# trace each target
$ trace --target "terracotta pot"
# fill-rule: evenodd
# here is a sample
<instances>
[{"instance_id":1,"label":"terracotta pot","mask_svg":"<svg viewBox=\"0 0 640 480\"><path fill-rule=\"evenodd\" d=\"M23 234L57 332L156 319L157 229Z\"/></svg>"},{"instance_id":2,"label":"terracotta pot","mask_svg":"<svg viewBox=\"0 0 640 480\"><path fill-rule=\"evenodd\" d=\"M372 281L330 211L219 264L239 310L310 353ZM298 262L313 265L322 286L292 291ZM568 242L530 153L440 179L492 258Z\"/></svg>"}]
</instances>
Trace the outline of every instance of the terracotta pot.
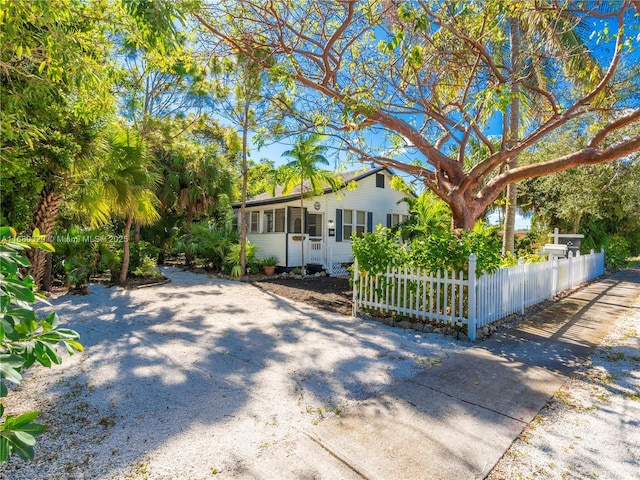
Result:
<instances>
[{"instance_id":1,"label":"terracotta pot","mask_svg":"<svg viewBox=\"0 0 640 480\"><path fill-rule=\"evenodd\" d=\"M275 274L276 267L274 266L263 266L264 271L266 276L271 276Z\"/></svg>"}]
</instances>

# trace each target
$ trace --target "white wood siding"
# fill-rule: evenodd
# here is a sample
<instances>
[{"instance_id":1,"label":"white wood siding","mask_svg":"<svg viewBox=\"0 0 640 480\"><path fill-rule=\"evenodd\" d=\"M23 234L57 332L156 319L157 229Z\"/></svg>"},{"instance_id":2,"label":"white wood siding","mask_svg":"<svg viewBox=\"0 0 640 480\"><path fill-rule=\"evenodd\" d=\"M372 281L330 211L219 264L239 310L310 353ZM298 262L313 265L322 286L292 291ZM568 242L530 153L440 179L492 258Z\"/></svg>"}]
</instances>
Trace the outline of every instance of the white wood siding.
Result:
<instances>
[{"instance_id":1,"label":"white wood siding","mask_svg":"<svg viewBox=\"0 0 640 480\"><path fill-rule=\"evenodd\" d=\"M273 255L277 257L279 266L285 266L286 256L286 233L269 233L265 234L255 233L249 233L246 238L257 247L256 257L262 259Z\"/></svg>"},{"instance_id":2,"label":"white wood siding","mask_svg":"<svg viewBox=\"0 0 640 480\"><path fill-rule=\"evenodd\" d=\"M328 215L326 221L331 220L336 221L336 209L360 210L367 212L373 212L373 226L372 231L376 230L376 225L386 226L387 214L408 214L408 207L405 201L398 204L407 195L391 188L389 184L392 177L386 171L384 188L376 187L376 174L371 175L359 181L357 189L352 191L346 190L328 195L326 204ZM328 247L332 249L333 262L349 263L353 261L350 239L344 239L338 243L334 237L328 240Z\"/></svg>"},{"instance_id":3,"label":"white wood siding","mask_svg":"<svg viewBox=\"0 0 640 480\"><path fill-rule=\"evenodd\" d=\"M336 209L372 212L373 216L372 232L378 224L386 227L388 214L397 214L408 215L408 208L406 202L397 203L407 196L391 188L389 184L392 177L388 172L384 171L385 179L384 188L376 187L376 174L372 174L367 177L357 181L358 188L354 190L343 189L339 191L304 199L303 205L309 213L323 214L322 235L326 252L330 250L333 263L349 263L353 261L350 238L343 238L341 242L336 242L336 237L328 237L328 222L333 221L337 230ZM260 259L274 254L279 260L278 266L294 267L300 266L300 242L291 240L293 234L281 233L269 233L249 232L247 238L258 247L257 255ZM285 231L288 227L288 207L300 207L300 199L293 199L286 202L257 206L250 206L246 208L247 213L254 211L260 211L259 226L263 229L263 211L279 208L285 208ZM317 202L321 205L317 211L313 205ZM305 249L305 262L307 259L308 245Z\"/></svg>"}]
</instances>

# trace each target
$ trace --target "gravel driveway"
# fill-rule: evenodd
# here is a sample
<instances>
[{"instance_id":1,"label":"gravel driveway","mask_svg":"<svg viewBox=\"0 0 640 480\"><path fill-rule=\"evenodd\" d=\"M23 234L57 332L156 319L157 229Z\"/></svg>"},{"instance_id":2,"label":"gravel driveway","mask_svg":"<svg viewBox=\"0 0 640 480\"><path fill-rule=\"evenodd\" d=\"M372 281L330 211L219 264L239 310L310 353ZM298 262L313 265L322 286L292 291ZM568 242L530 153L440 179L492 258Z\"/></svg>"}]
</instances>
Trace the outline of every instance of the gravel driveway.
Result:
<instances>
[{"instance_id":1,"label":"gravel driveway","mask_svg":"<svg viewBox=\"0 0 640 480\"><path fill-rule=\"evenodd\" d=\"M229 477L244 470L261 451L336 414L350 402L363 399L465 347L451 338L396 329L292 302L251 286L168 268L163 272L173 283L130 291L93 284L87 296L61 296L54 303L68 327L79 330L86 352L65 359L61 367L31 369L21 387L10 393L6 403L8 414L42 409L41 419L51 430L38 439L36 462L26 463L14 458L0 470L0 479L192 479Z\"/></svg>"}]
</instances>

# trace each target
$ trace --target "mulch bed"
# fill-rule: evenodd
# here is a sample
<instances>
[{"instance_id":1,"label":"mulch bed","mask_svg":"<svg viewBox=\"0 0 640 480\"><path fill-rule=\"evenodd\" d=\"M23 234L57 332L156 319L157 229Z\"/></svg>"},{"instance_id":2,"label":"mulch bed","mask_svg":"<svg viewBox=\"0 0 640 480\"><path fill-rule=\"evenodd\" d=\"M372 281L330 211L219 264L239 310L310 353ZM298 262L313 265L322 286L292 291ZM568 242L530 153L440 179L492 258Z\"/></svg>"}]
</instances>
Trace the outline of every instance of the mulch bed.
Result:
<instances>
[{"instance_id":1,"label":"mulch bed","mask_svg":"<svg viewBox=\"0 0 640 480\"><path fill-rule=\"evenodd\" d=\"M299 302L310 304L324 310L348 315L352 314L352 289L348 279L337 277L319 277L312 276L304 278L281 278L270 280L261 280L250 282L254 285L268 292Z\"/></svg>"}]
</instances>

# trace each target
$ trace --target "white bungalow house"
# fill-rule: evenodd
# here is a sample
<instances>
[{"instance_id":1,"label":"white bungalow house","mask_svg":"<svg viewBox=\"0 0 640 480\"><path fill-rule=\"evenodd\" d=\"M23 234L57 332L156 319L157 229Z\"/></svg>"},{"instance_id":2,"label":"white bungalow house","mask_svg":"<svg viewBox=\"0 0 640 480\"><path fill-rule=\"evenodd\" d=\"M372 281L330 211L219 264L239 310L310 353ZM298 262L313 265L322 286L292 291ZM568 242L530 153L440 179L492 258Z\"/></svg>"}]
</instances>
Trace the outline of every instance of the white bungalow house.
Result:
<instances>
[{"instance_id":1,"label":"white bungalow house","mask_svg":"<svg viewBox=\"0 0 640 480\"><path fill-rule=\"evenodd\" d=\"M408 214L408 204L400 201L408 195L389 187L393 172L385 168L371 168L342 174L343 188L335 192L326 188L322 194L303 199L306 230L303 243L301 238L300 186L286 196L281 194L282 188L277 186L275 196L265 192L246 201L247 239L257 246L257 257L277 256L280 269L292 269L301 265L301 244L305 249L305 263L309 269L324 269L330 274L345 273L341 264L352 262L351 237L354 232L358 234L375 231L377 224L390 227L404 220ZM234 205L239 222L240 203ZM355 182L356 188L350 188Z\"/></svg>"}]
</instances>

